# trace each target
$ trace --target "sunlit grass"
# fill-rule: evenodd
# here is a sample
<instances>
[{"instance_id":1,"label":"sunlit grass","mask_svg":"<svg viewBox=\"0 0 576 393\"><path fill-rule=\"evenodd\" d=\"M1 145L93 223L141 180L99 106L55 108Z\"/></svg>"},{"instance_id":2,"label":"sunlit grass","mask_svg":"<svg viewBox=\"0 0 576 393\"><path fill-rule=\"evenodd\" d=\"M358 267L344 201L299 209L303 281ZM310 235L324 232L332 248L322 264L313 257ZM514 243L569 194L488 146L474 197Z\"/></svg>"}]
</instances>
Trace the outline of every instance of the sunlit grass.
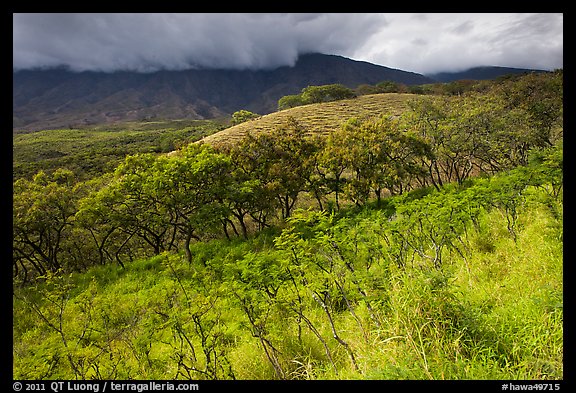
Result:
<instances>
[{"instance_id":1,"label":"sunlit grass","mask_svg":"<svg viewBox=\"0 0 576 393\"><path fill-rule=\"evenodd\" d=\"M465 253L447 253L439 270L417 259L403 269L382 260L374 261L370 271L373 280L365 287L371 310L351 282L348 295L353 302L353 315L344 303L332 314L334 327L341 341L337 341L324 309L308 295L302 299L302 309L310 325L290 311L290 304L276 304L274 299L257 290L253 295L262 301L261 319L255 322L262 330L256 333L225 278L227 269L233 268L250 254L265 255L268 261L275 262L281 255L272 246L271 233L245 240L205 242L193 245L194 260L191 265L178 255L164 254L126 264L126 269L113 265L102 266L61 278L71 290L60 294L47 292L44 284L38 284L37 290L15 288L14 309L14 379L72 378L74 373L67 358L69 354L86 378L153 379L184 378L187 370L196 379L210 378L204 354L207 349L220 378L253 379L524 379L563 379L563 265L561 201L551 198L541 189L529 189L518 217L516 242L509 232L501 210L485 210L461 238ZM340 229L363 234L359 241L376 241L377 223L386 213L382 210L366 210L357 215L349 214ZM59 312L68 347L64 347L62 338L29 308L31 301L38 302L46 317L57 325ZM264 339L269 355L274 347L280 373L272 364L263 347ZM201 318L207 334L203 342L194 318Z\"/></svg>"},{"instance_id":2,"label":"sunlit grass","mask_svg":"<svg viewBox=\"0 0 576 393\"><path fill-rule=\"evenodd\" d=\"M326 134L340 126L342 122L353 117L363 118L376 117L384 114L399 115L406 110L409 101L421 97L413 94L395 93L385 93L360 96L352 99L341 100L332 102L304 105L272 113L250 121L228 128L217 133L203 138L203 142L216 145L221 144L233 144L247 133L269 132L286 123L288 117L293 117L306 129L315 134Z\"/></svg>"}]
</instances>

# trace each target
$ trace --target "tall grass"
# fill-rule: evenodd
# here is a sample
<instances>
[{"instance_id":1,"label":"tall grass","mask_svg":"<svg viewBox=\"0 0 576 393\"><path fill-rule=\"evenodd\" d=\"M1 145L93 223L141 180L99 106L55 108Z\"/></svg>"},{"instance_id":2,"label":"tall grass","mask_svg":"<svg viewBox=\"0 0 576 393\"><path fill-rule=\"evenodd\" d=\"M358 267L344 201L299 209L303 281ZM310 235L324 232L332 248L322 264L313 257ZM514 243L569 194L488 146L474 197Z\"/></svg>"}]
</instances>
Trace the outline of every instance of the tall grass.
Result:
<instances>
[{"instance_id":1,"label":"tall grass","mask_svg":"<svg viewBox=\"0 0 576 393\"><path fill-rule=\"evenodd\" d=\"M203 378L233 379L563 379L563 256L562 197L555 199L543 188L529 188L517 218L515 238L511 235L501 209L484 210L460 237L462 253L446 250L440 270L415 254L413 261L403 267L385 258L379 224L390 221L390 210L369 210L316 223L310 218L301 238L294 238L286 253L274 246L273 240L281 234L269 232L248 240L206 242L193 245L194 260L189 265L181 255L165 254L128 264L125 269L110 265L93 268L85 273L48 279L32 288L15 288L13 337L14 379L69 379L73 378L140 379ZM285 275L289 269L297 277L291 254L311 261L308 269L314 269L314 263L338 263L336 249L345 258L354 254L355 274L333 267L333 276L321 270L304 270L306 280L292 281ZM330 319L322 304L309 294L331 290ZM340 292L325 285L339 281L348 298L339 297ZM252 299L243 310L241 299ZM329 249L336 240L342 248Z\"/></svg>"}]
</instances>

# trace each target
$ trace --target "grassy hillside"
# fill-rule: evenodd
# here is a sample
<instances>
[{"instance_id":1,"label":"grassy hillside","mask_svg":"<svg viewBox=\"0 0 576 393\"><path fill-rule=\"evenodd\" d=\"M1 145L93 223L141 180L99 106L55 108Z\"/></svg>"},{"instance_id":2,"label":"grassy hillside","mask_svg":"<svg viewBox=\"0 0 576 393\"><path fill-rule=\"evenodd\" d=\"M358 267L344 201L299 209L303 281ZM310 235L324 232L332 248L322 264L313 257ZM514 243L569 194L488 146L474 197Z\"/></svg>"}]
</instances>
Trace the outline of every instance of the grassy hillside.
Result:
<instances>
[{"instance_id":1,"label":"grassy hillside","mask_svg":"<svg viewBox=\"0 0 576 393\"><path fill-rule=\"evenodd\" d=\"M273 113L248 122L224 129L225 120L185 120L134 122L126 122L75 129L47 130L32 132L16 132L13 136L13 178L30 177L39 170L51 171L60 167L71 169L82 178L92 177L113 170L123 160L126 155L149 152L163 153L170 152L188 143L200 140L210 144L235 143L248 131L256 133L273 129L285 123L288 117L293 117L312 132L326 133L340 126L342 122L352 117L367 118L386 113L400 115L406 108L407 102L418 97L412 94L389 93L360 96L353 99L327 103L307 105Z\"/></svg>"},{"instance_id":2,"label":"grassy hillside","mask_svg":"<svg viewBox=\"0 0 576 393\"><path fill-rule=\"evenodd\" d=\"M113 171L126 155L149 152L169 152L180 146L193 142L224 128L222 121L182 120L179 121L129 122L76 129L48 130L25 133L14 133L13 138L13 178L30 177L41 169L48 172L61 167L73 170L79 177L86 178L97 176L103 173Z\"/></svg>"},{"instance_id":3,"label":"grassy hillside","mask_svg":"<svg viewBox=\"0 0 576 393\"><path fill-rule=\"evenodd\" d=\"M249 240L216 240L192 245L194 260L189 265L181 255L167 253L130 263L125 269L112 265L94 267L85 273L46 277L46 281L27 288L14 288L13 367L14 379L507 379L563 379L562 196L545 183L533 182L536 171L517 170L488 179L477 179L462 187L448 187L442 191L420 190L387 200L384 208L342 212L338 216L304 211L294 216L283 230L266 231ZM445 229L440 264L432 261L440 227ZM408 249L402 239L416 247ZM453 220L442 219L448 213Z\"/></svg>"},{"instance_id":4,"label":"grassy hillside","mask_svg":"<svg viewBox=\"0 0 576 393\"><path fill-rule=\"evenodd\" d=\"M222 127L215 122L135 124L119 129L66 130L14 136L15 175L64 166L75 171L58 170L13 182L13 374L16 379L505 379L561 380L563 375L563 80L561 74L522 77L483 93L430 99L400 94L383 94L290 109L209 135ZM191 143L172 157L162 153L201 137L212 144L233 143L233 149L214 149L209 145ZM332 131L325 139L305 136ZM249 131L259 135L238 142ZM398 118L378 117L385 112Z\"/></svg>"},{"instance_id":5,"label":"grassy hillside","mask_svg":"<svg viewBox=\"0 0 576 393\"><path fill-rule=\"evenodd\" d=\"M202 141L215 145L226 143L233 144L248 132L258 133L273 130L277 127L284 124L289 117L293 117L306 129L316 133L326 133L337 128L346 120L352 117L357 117L361 119L372 117L377 117L383 114L400 115L407 107L408 100L419 99L415 94L391 93L364 95L356 98L323 103L305 105L276 112L262 116L260 118L237 125L205 137Z\"/></svg>"}]
</instances>

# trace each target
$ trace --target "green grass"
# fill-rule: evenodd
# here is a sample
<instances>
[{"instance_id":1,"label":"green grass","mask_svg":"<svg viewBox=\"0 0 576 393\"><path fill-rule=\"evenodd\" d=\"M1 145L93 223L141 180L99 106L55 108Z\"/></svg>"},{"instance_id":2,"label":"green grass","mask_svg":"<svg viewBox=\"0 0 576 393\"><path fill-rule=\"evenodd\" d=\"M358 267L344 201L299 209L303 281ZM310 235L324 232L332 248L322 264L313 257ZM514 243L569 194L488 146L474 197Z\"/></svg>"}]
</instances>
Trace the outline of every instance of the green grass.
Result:
<instances>
[{"instance_id":1,"label":"green grass","mask_svg":"<svg viewBox=\"0 0 576 393\"><path fill-rule=\"evenodd\" d=\"M178 147L198 140L223 128L222 122L215 121L185 120L181 121L147 122L132 122L113 125L105 125L91 128L52 130L46 130L28 133L14 133L13 138L13 168L14 178L30 177L40 170L51 171L60 167L73 170L80 178L88 178L101 175L103 173L113 171L126 155L151 152L160 153L170 152Z\"/></svg>"},{"instance_id":2,"label":"green grass","mask_svg":"<svg viewBox=\"0 0 576 393\"><path fill-rule=\"evenodd\" d=\"M190 266L181 255L165 254L127 264L125 269L112 265L95 267L81 274L52 278L33 287L15 288L13 336L14 379L130 379L213 379L279 379L278 372L269 357L274 354L285 379L556 379L563 379L563 235L562 198L554 199L542 188L529 187L519 210L515 241L509 232L501 209L485 209L460 237L463 254L446 251L441 269L436 269L417 255L404 269L385 257L386 242L382 239L382 229L389 221L391 210L368 209L318 221L288 243L285 249L273 240L294 233L292 227L243 240L217 240L192 245L194 260ZM334 328L347 347L336 340L323 308L311 296L312 291L332 290L332 313ZM329 283L335 278L340 279L351 304L351 310ZM339 255L350 260L356 268L353 276L348 270L338 270ZM286 271L297 272L301 265L307 282L285 278ZM332 277L315 266L330 262L338 274ZM314 330L294 313L299 304ZM240 299L246 299L253 321L242 307ZM416 193L403 200L416 200L425 196ZM342 253L335 253L330 245L338 244ZM274 278L284 280L276 290ZM366 297L359 295L358 286L364 288ZM292 288L299 287L300 302ZM458 187L448 192L458 194Z\"/></svg>"}]
</instances>

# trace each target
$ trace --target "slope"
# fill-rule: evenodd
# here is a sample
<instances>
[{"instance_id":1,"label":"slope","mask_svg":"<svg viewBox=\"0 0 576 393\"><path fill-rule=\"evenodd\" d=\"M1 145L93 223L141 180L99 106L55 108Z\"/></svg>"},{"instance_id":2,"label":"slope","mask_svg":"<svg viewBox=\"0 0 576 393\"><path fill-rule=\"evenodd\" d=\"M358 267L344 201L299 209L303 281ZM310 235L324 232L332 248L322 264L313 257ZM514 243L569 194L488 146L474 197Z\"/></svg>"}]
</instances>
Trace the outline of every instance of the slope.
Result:
<instances>
[{"instance_id":1,"label":"slope","mask_svg":"<svg viewBox=\"0 0 576 393\"><path fill-rule=\"evenodd\" d=\"M166 253L127 264L125 270L112 264L90 268L89 272L47 277L46 282L30 288L16 288L13 300L14 379L194 379L483 379L563 379L562 196L551 197L544 183L527 187L519 170L495 177L475 180L468 188L453 188L438 192L401 196L390 201L390 207L426 218L434 206L434 219L454 211L463 222L456 222L457 233L449 232L450 248L445 250L441 269L432 268L429 260L401 242L400 234L434 241L435 229L449 229L442 220L423 226L406 215L375 209L338 216L308 212L294 218L284 230L265 233L247 241L213 241L193 245L194 262L191 266L178 255ZM505 200L502 185L518 186L525 201L517 206L518 233L515 241L505 226L510 212L497 202ZM400 247L405 248L406 263L402 265L394 258ZM469 210L469 202L480 202L480 210ZM486 190L494 200L485 199Z\"/></svg>"},{"instance_id":2,"label":"slope","mask_svg":"<svg viewBox=\"0 0 576 393\"><path fill-rule=\"evenodd\" d=\"M132 72L86 72L76 73L61 69L20 71L13 73L13 129L34 130L151 119L211 119L245 109L258 113L265 114L276 110L278 99L285 95L298 93L306 86L340 83L352 88L362 84L374 84L388 79L409 85L428 83L432 80L422 75L332 55L309 54L301 56L293 67L286 66L271 70L221 70L195 69L180 71L161 71L147 74Z\"/></svg>"},{"instance_id":3,"label":"slope","mask_svg":"<svg viewBox=\"0 0 576 393\"><path fill-rule=\"evenodd\" d=\"M288 118L293 117L305 128L316 133L326 133L340 126L341 123L352 117L364 118L369 117L376 117L386 114L396 116L401 114L407 107L409 101L420 97L413 94L395 93L385 93L360 96L355 98L324 103L319 103L300 106L264 115L257 119L234 126L208 136L202 139L203 142L215 145L226 143L233 143L249 132L264 132L273 130L278 126L285 123Z\"/></svg>"}]
</instances>

